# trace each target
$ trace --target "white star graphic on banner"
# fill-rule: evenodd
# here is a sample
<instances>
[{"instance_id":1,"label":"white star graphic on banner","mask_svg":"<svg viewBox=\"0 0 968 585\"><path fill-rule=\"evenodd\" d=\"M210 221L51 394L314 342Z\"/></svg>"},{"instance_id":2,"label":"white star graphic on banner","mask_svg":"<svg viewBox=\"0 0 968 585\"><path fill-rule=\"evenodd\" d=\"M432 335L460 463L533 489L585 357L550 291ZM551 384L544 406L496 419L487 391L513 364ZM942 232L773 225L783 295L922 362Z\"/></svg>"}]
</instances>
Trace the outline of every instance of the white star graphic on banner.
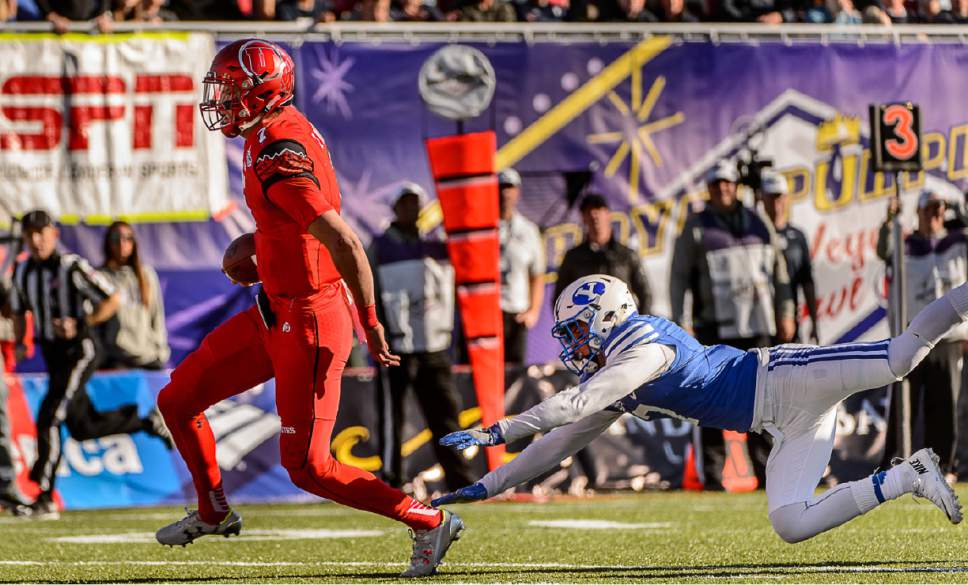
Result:
<instances>
[{"instance_id":1,"label":"white star graphic on banner","mask_svg":"<svg viewBox=\"0 0 968 585\"><path fill-rule=\"evenodd\" d=\"M325 52L320 52L318 65L310 71L311 78L318 84L311 98L315 104L324 102L329 113L338 110L347 120L353 116L346 95L354 90L354 86L344 79L356 60L351 58L340 61L338 54L335 50L329 57Z\"/></svg>"}]
</instances>

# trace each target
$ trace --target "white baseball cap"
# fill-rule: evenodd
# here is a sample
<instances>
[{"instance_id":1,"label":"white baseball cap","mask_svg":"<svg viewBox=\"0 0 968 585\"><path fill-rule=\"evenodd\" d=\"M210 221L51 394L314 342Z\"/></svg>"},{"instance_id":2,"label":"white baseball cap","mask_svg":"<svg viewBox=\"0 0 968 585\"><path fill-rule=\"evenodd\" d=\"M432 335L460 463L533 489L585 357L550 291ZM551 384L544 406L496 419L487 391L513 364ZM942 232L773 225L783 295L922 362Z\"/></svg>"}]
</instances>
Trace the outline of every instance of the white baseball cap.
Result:
<instances>
[{"instance_id":1,"label":"white baseball cap","mask_svg":"<svg viewBox=\"0 0 968 585\"><path fill-rule=\"evenodd\" d=\"M393 204L396 204L404 195L412 194L417 196L421 204L424 204L427 200L427 195L425 190L418 184L413 182L408 181L403 183L397 191L393 199Z\"/></svg>"},{"instance_id":2,"label":"white baseball cap","mask_svg":"<svg viewBox=\"0 0 968 585\"><path fill-rule=\"evenodd\" d=\"M510 186L517 187L521 185L521 178L519 173L512 167L501 170L498 174L498 182L499 186L509 185Z\"/></svg>"},{"instance_id":3,"label":"white baseball cap","mask_svg":"<svg viewBox=\"0 0 968 585\"><path fill-rule=\"evenodd\" d=\"M948 204L947 198L937 192L925 189L920 193L917 206L918 210L925 208L932 203L939 202L947 206Z\"/></svg>"},{"instance_id":4,"label":"white baseball cap","mask_svg":"<svg viewBox=\"0 0 968 585\"><path fill-rule=\"evenodd\" d=\"M785 176L779 173L766 171L761 176L761 185L760 190L763 194L772 195L781 195L789 193L789 184Z\"/></svg>"},{"instance_id":5,"label":"white baseball cap","mask_svg":"<svg viewBox=\"0 0 968 585\"><path fill-rule=\"evenodd\" d=\"M712 183L718 181L726 181L736 183L739 181L739 174L736 166L729 161L725 160L721 160L712 168L707 172L706 179L706 183Z\"/></svg>"}]
</instances>

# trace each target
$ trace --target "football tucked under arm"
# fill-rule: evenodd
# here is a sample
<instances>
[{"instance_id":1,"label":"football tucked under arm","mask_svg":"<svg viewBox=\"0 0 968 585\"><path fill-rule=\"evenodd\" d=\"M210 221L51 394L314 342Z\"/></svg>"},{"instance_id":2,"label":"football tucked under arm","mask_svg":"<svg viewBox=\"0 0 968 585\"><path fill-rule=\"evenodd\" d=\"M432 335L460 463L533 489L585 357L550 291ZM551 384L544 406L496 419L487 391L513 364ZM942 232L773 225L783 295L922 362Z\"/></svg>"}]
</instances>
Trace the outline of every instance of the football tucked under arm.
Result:
<instances>
[{"instance_id":1,"label":"football tucked under arm","mask_svg":"<svg viewBox=\"0 0 968 585\"><path fill-rule=\"evenodd\" d=\"M256 252L254 234L246 233L233 240L227 248L222 258L222 271L235 283L245 286L250 286L260 281L256 261Z\"/></svg>"},{"instance_id":2,"label":"football tucked under arm","mask_svg":"<svg viewBox=\"0 0 968 585\"><path fill-rule=\"evenodd\" d=\"M570 388L551 397L521 414L499 421L500 434L507 443L578 421L603 410L663 373L672 364L676 352L667 346L659 344L646 344L628 348L623 351L603 368L578 386Z\"/></svg>"}]
</instances>

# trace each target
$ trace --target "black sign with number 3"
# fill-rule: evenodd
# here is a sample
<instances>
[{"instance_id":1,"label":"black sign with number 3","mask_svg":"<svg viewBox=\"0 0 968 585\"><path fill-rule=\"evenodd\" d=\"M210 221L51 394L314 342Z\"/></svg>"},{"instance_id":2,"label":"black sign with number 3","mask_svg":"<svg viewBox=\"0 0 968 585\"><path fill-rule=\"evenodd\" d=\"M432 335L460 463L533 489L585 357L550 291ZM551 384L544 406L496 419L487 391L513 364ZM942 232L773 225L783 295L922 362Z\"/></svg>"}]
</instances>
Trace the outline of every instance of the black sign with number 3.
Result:
<instances>
[{"instance_id":1,"label":"black sign with number 3","mask_svg":"<svg viewBox=\"0 0 968 585\"><path fill-rule=\"evenodd\" d=\"M869 107L871 138L872 164L875 171L893 172L922 170L920 109L918 105L908 102L873 105Z\"/></svg>"}]
</instances>

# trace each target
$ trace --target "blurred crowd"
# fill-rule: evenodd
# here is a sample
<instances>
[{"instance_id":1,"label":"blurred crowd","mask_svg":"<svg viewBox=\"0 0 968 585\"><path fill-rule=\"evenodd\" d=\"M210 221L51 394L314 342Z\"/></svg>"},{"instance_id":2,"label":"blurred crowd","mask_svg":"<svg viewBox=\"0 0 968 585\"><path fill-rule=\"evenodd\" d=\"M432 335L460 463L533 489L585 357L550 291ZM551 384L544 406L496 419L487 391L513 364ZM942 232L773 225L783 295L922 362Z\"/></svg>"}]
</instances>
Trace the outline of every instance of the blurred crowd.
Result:
<instances>
[{"instance_id":1,"label":"blurred crowd","mask_svg":"<svg viewBox=\"0 0 968 585\"><path fill-rule=\"evenodd\" d=\"M794 23L875 24L888 26L894 24L959 24L968 22L968 0L0 0L0 21L49 21L55 32L65 32L72 21L94 21L101 32L110 32L114 23L213 20L299 21L307 25L317 22L353 21L362 22L421 22L428 21L503 22L758 22L768 24Z\"/></svg>"}]
</instances>

